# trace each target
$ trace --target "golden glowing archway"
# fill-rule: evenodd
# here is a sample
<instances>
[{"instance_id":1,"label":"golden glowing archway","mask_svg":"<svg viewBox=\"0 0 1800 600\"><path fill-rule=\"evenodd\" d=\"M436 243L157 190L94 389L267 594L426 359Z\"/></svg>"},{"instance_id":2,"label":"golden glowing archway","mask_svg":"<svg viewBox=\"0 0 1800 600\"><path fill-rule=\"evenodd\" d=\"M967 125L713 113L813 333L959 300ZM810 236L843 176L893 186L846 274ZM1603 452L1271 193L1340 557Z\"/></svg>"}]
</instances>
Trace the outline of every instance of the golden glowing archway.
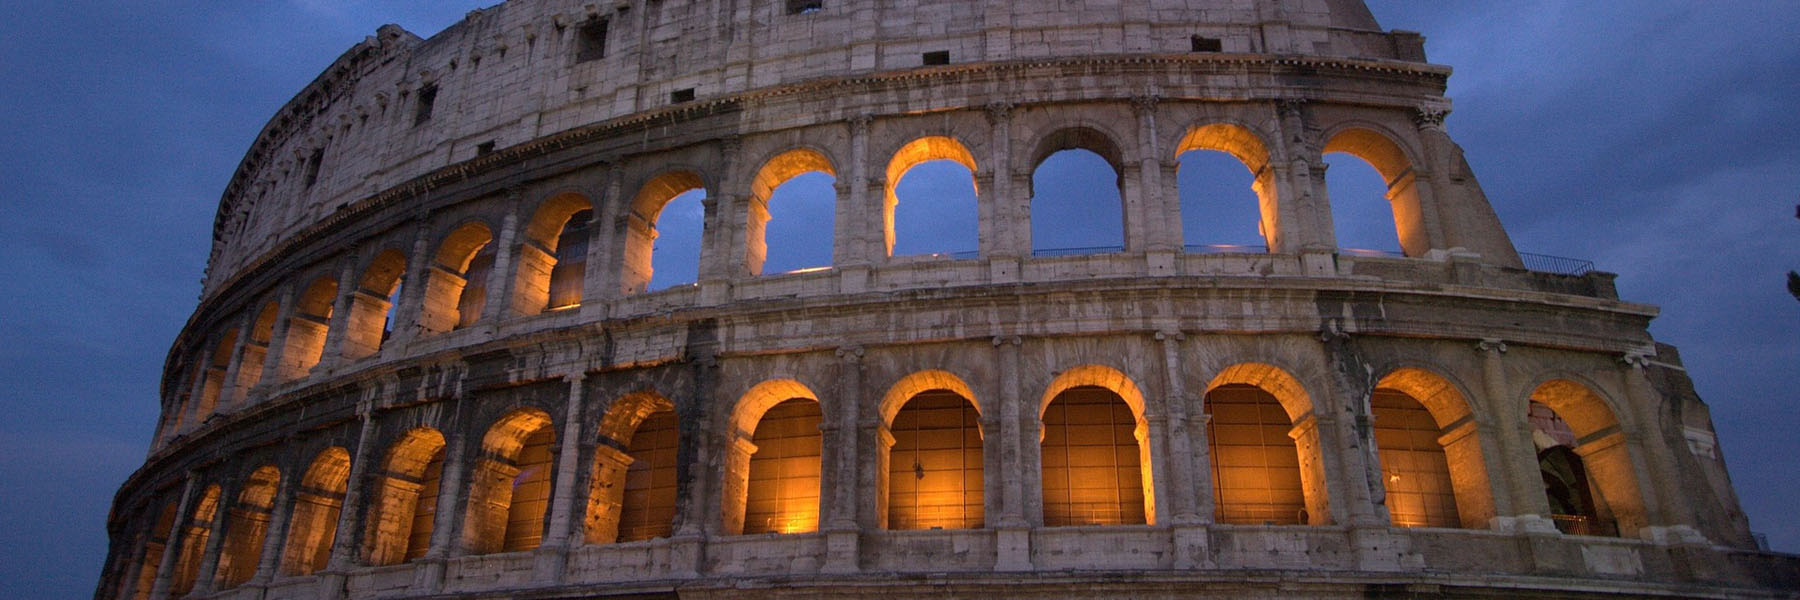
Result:
<instances>
[{"instance_id":1,"label":"golden glowing archway","mask_svg":"<svg viewBox=\"0 0 1800 600\"><path fill-rule=\"evenodd\" d=\"M287 575L308 575L325 567L337 532L337 522L342 509L350 467L350 455L344 448L334 446L321 452L304 474L296 497L287 530L286 542L281 559L281 573Z\"/></svg>"},{"instance_id":2,"label":"golden glowing archway","mask_svg":"<svg viewBox=\"0 0 1800 600\"><path fill-rule=\"evenodd\" d=\"M638 391L621 396L610 404L599 422L598 434L605 442L596 447L584 530L587 542L597 544L636 541L669 536L672 532L677 498L677 456L679 437L679 421L671 401L656 392Z\"/></svg>"},{"instance_id":3,"label":"golden glowing archway","mask_svg":"<svg viewBox=\"0 0 1800 600\"><path fill-rule=\"evenodd\" d=\"M1607 401L1588 386L1569 378L1555 378L1541 383L1530 395L1529 400L1546 406L1572 430L1574 441L1572 450L1596 495L1598 519L1614 521L1619 532L1633 533L1649 525L1648 511L1635 464L1625 432ZM1544 446L1543 436L1533 436Z\"/></svg>"},{"instance_id":4,"label":"golden glowing archway","mask_svg":"<svg viewBox=\"0 0 1800 600\"><path fill-rule=\"evenodd\" d=\"M565 192L551 196L540 205L525 228L525 243L520 246L514 284L513 312L522 315L534 315L544 311L578 306L582 301L590 229L594 205L584 194Z\"/></svg>"},{"instance_id":5,"label":"golden glowing archway","mask_svg":"<svg viewBox=\"0 0 1800 600\"><path fill-rule=\"evenodd\" d=\"M408 432L388 450L370 507L364 543L369 563L376 565L392 565L422 557L428 550L435 523L446 440L440 431L427 427L421 427Z\"/></svg>"},{"instance_id":6,"label":"golden glowing archway","mask_svg":"<svg viewBox=\"0 0 1800 600\"><path fill-rule=\"evenodd\" d=\"M985 458L979 406L971 389L960 377L944 370L927 370L909 374L891 386L881 401L882 430L878 472L878 521L887 529L974 529L985 525Z\"/></svg>"},{"instance_id":7,"label":"golden glowing archway","mask_svg":"<svg viewBox=\"0 0 1800 600\"><path fill-rule=\"evenodd\" d=\"M1261 136L1243 125L1221 122L1190 127L1178 143L1174 153L1175 160L1179 161L1182 156L1191 151L1202 150L1223 152L1237 159L1253 176L1252 188L1258 199L1260 232L1270 252L1284 252L1285 247L1276 178L1270 167L1270 157L1267 144ZM1205 240L1184 240L1184 244L1209 243Z\"/></svg>"},{"instance_id":8,"label":"golden glowing archway","mask_svg":"<svg viewBox=\"0 0 1800 600\"><path fill-rule=\"evenodd\" d=\"M439 244L426 278L423 300L418 324L422 334L436 334L450 331L479 319L480 307L485 305L487 283L480 272L470 272L477 255L486 253L493 238L490 228L482 222L469 222L455 229Z\"/></svg>"},{"instance_id":9,"label":"golden glowing archway","mask_svg":"<svg viewBox=\"0 0 1800 600\"><path fill-rule=\"evenodd\" d=\"M1396 234L1405 255L1409 257L1422 257L1431 249L1432 240L1424 217L1418 179L1414 171L1413 162L1402 148L1390 137L1373 129L1357 127L1338 132L1329 139L1323 149L1323 153L1345 153L1365 161L1381 175L1387 187L1386 196L1391 208L1396 228Z\"/></svg>"},{"instance_id":10,"label":"golden glowing archway","mask_svg":"<svg viewBox=\"0 0 1800 600\"><path fill-rule=\"evenodd\" d=\"M533 550L537 547L543 535L543 518L548 505L556 433L549 414L534 408L517 409L499 419L482 438L482 455L472 471L464 528L463 543L472 554Z\"/></svg>"},{"instance_id":11,"label":"golden glowing archway","mask_svg":"<svg viewBox=\"0 0 1800 600\"><path fill-rule=\"evenodd\" d=\"M1155 524L1155 500L1148 424L1144 417L1145 401L1140 388L1131 378L1115 368L1099 365L1082 365L1063 372L1050 383L1040 401L1039 417L1043 427L1040 445L1040 470L1043 489L1043 521L1048 526L1081 525ZM1136 447L1135 457L1128 449Z\"/></svg>"},{"instance_id":12,"label":"golden glowing archway","mask_svg":"<svg viewBox=\"0 0 1800 600\"><path fill-rule=\"evenodd\" d=\"M235 504L229 509L218 563L215 572L215 580L222 589L230 589L248 581L258 568L276 494L280 484L281 472L273 466L265 465L252 472L245 482Z\"/></svg>"},{"instance_id":13,"label":"golden glowing archway","mask_svg":"<svg viewBox=\"0 0 1800 600\"><path fill-rule=\"evenodd\" d=\"M1371 400L1378 457L1384 478L1390 515L1395 525L1482 528L1496 515L1490 481L1473 412L1459 386L1437 373L1423 368L1407 367L1393 370L1378 381Z\"/></svg>"},{"instance_id":14,"label":"golden glowing archway","mask_svg":"<svg viewBox=\"0 0 1800 600\"><path fill-rule=\"evenodd\" d=\"M823 173L836 179L837 173L831 160L819 151L811 148L796 148L777 155L765 162L752 179L750 201L747 212L746 230L745 265L749 275L761 275L769 251L766 237L767 225L773 215L769 202L776 189L794 177L810 173ZM831 223L826 225L829 235Z\"/></svg>"},{"instance_id":15,"label":"golden glowing archway","mask_svg":"<svg viewBox=\"0 0 1800 600\"><path fill-rule=\"evenodd\" d=\"M968 170L972 176L977 170L977 162L966 146L954 138L942 136L931 136L917 139L900 148L890 160L885 172L885 191L883 207L883 225L886 255L891 257L895 243L895 209L898 204L896 189L902 178L914 167L927 162L938 160L954 161ZM978 187L976 191L978 198L980 192Z\"/></svg>"},{"instance_id":16,"label":"golden glowing archway","mask_svg":"<svg viewBox=\"0 0 1800 600\"><path fill-rule=\"evenodd\" d=\"M1217 522L1244 524L1328 524L1330 519L1323 462L1311 398L1303 384L1288 371L1267 363L1242 363L1225 368L1207 385L1205 408L1209 416L1207 431L1213 488L1214 517Z\"/></svg>"},{"instance_id":17,"label":"golden glowing archway","mask_svg":"<svg viewBox=\"0 0 1800 600\"><path fill-rule=\"evenodd\" d=\"M633 198L627 218L619 279L620 293L627 294L641 293L647 289L654 271L653 262L654 241L657 236L656 225L663 209L675 198L692 190L706 188L704 180L695 172L687 170L671 170L655 176L644 184Z\"/></svg>"},{"instance_id":18,"label":"golden glowing archway","mask_svg":"<svg viewBox=\"0 0 1800 600\"><path fill-rule=\"evenodd\" d=\"M820 516L822 435L819 430L822 414L817 397L806 385L790 378L762 381L740 397L727 430L733 441L727 450L722 512L723 526L727 534L792 533L816 530Z\"/></svg>"}]
</instances>

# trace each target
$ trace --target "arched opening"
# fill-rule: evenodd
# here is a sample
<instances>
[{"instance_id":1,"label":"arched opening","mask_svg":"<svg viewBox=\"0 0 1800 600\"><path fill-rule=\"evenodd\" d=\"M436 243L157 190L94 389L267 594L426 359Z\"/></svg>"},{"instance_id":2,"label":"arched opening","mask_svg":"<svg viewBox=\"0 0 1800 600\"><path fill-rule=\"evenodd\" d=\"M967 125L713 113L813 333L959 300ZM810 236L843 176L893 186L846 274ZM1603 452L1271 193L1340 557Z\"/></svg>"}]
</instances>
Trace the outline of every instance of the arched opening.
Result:
<instances>
[{"instance_id":1,"label":"arched opening","mask_svg":"<svg viewBox=\"0 0 1800 600\"><path fill-rule=\"evenodd\" d=\"M782 273L832 266L837 193L835 189L836 171L827 157L812 149L795 149L780 154L766 162L752 181L747 228L746 266L750 274Z\"/></svg>"},{"instance_id":2,"label":"arched opening","mask_svg":"<svg viewBox=\"0 0 1800 600\"><path fill-rule=\"evenodd\" d=\"M520 248L516 275L514 312L524 315L532 315L547 311L578 307L582 301L593 208L592 204L583 194L563 193L547 199L537 210L525 229L525 239Z\"/></svg>"},{"instance_id":3,"label":"arched opening","mask_svg":"<svg viewBox=\"0 0 1800 600\"><path fill-rule=\"evenodd\" d=\"M671 402L655 393L639 392L621 397L610 407L600 423L600 443L596 449L585 531L587 543L630 542L671 536L678 493L677 453L679 437L679 422Z\"/></svg>"},{"instance_id":4,"label":"arched opening","mask_svg":"<svg viewBox=\"0 0 1800 600\"><path fill-rule=\"evenodd\" d=\"M398 250L388 249L376 255L359 279L357 288L351 296L349 316L347 320L342 352L345 360L356 360L377 354L390 332L392 311L406 267L406 256Z\"/></svg>"},{"instance_id":5,"label":"arched opening","mask_svg":"<svg viewBox=\"0 0 1800 600\"><path fill-rule=\"evenodd\" d=\"M949 137L934 136L914 140L896 151L886 170L886 187L883 208L884 243L887 256L934 254L957 258L975 258L979 251L979 201L974 176L978 166L973 156L961 142Z\"/></svg>"},{"instance_id":6,"label":"arched opening","mask_svg":"<svg viewBox=\"0 0 1800 600\"><path fill-rule=\"evenodd\" d=\"M370 506L365 544L369 563L375 565L391 565L418 559L427 553L434 527L445 449L445 439L441 433L432 428L419 428L408 432L388 450L377 484L377 490Z\"/></svg>"},{"instance_id":7,"label":"arched opening","mask_svg":"<svg viewBox=\"0 0 1800 600\"><path fill-rule=\"evenodd\" d=\"M751 441L756 448L749 460L744 534L776 532L789 533L816 531L819 519L821 434L818 428L822 415L817 401L796 397L771 407L759 421Z\"/></svg>"},{"instance_id":8,"label":"arched opening","mask_svg":"<svg viewBox=\"0 0 1800 600\"><path fill-rule=\"evenodd\" d=\"M1461 525L1446 453L1438 440L1440 432L1430 413L1419 402L1403 392L1378 388L1372 394L1370 402L1377 452L1386 493L1385 500L1393 524L1402 527L1457 527Z\"/></svg>"},{"instance_id":9,"label":"arched opening","mask_svg":"<svg viewBox=\"0 0 1800 600\"><path fill-rule=\"evenodd\" d=\"M1247 363L1227 368L1210 383L1204 401L1209 418L1207 428L1213 485L1214 519L1218 523L1285 525L1330 523L1330 517L1316 423L1313 419L1311 399L1294 376L1270 365Z\"/></svg>"},{"instance_id":10,"label":"arched opening","mask_svg":"<svg viewBox=\"0 0 1800 600\"><path fill-rule=\"evenodd\" d=\"M689 171L670 171L654 177L639 190L628 212L620 277L621 293L631 294L664 289L698 280L700 256L705 225L705 200L707 192L700 177Z\"/></svg>"},{"instance_id":11,"label":"arched opening","mask_svg":"<svg viewBox=\"0 0 1800 600\"><path fill-rule=\"evenodd\" d=\"M1552 518L1560 530L1568 534L1617 536L1622 532L1634 532L1649 524L1633 461L1616 417L1605 401L1584 385L1564 378L1543 383L1532 394L1528 415Z\"/></svg>"},{"instance_id":12,"label":"arched opening","mask_svg":"<svg viewBox=\"0 0 1800 600\"><path fill-rule=\"evenodd\" d=\"M1371 398L1377 447L1391 519L1396 526L1412 526L1484 528L1496 514L1492 490L1476 424L1472 412L1460 388L1438 374L1419 368L1399 368L1380 379Z\"/></svg>"},{"instance_id":13,"label":"arched opening","mask_svg":"<svg viewBox=\"0 0 1800 600\"><path fill-rule=\"evenodd\" d=\"M950 389L931 389L914 394L894 416L889 425L892 443L888 450L888 488L886 496L886 521L888 530L938 529L979 529L985 522L983 438L977 409L965 395Z\"/></svg>"},{"instance_id":14,"label":"arched opening","mask_svg":"<svg viewBox=\"0 0 1800 600\"><path fill-rule=\"evenodd\" d=\"M1040 445L1043 521L1046 526L1154 524L1154 492L1149 453L1148 424L1142 418L1143 396L1136 384L1118 370L1090 364L1067 371L1054 380L1039 404L1042 433Z\"/></svg>"},{"instance_id":15,"label":"arched opening","mask_svg":"<svg viewBox=\"0 0 1800 600\"><path fill-rule=\"evenodd\" d=\"M212 527L222 491L218 485L209 485L202 494L195 506L190 520L187 525L180 547L180 554L171 585L171 597L177 597L188 593L194 588L206 546L212 532Z\"/></svg>"},{"instance_id":16,"label":"arched opening","mask_svg":"<svg viewBox=\"0 0 1800 600\"><path fill-rule=\"evenodd\" d=\"M257 313L239 358L236 386L232 398L241 403L245 397L247 392L261 381L268 349L272 339L274 326L278 318L279 311L277 301L268 301Z\"/></svg>"},{"instance_id":17,"label":"arched opening","mask_svg":"<svg viewBox=\"0 0 1800 600\"><path fill-rule=\"evenodd\" d=\"M224 385L232 354L236 346L237 332L234 328L225 332L209 356L203 374L194 414L193 424L197 426L205 421L219 409L218 404Z\"/></svg>"},{"instance_id":18,"label":"arched opening","mask_svg":"<svg viewBox=\"0 0 1800 600\"><path fill-rule=\"evenodd\" d=\"M335 537L347 483L350 461L349 453L343 447L331 447L320 453L305 473L296 494L281 561L281 574L286 575L307 575L322 569L327 564Z\"/></svg>"},{"instance_id":19,"label":"arched opening","mask_svg":"<svg viewBox=\"0 0 1800 600\"><path fill-rule=\"evenodd\" d=\"M285 336L284 348L281 355L284 368L282 380L289 381L306 376L321 362L338 289L338 281L328 277L322 277L312 282L299 296Z\"/></svg>"},{"instance_id":20,"label":"arched opening","mask_svg":"<svg viewBox=\"0 0 1800 600\"><path fill-rule=\"evenodd\" d=\"M426 286L418 324L423 334L434 334L447 332L474 322L479 318L486 296L486 276L492 265L491 231L485 223L471 222L461 226L444 238L433 257L426 279Z\"/></svg>"},{"instance_id":21,"label":"arched opening","mask_svg":"<svg viewBox=\"0 0 1800 600\"><path fill-rule=\"evenodd\" d=\"M1278 198L1266 148L1260 137L1245 127L1224 122L1190 128L1177 148L1177 187L1184 245L1187 252L1210 253L1257 253L1277 250L1279 234Z\"/></svg>"},{"instance_id":22,"label":"arched opening","mask_svg":"<svg viewBox=\"0 0 1800 600\"><path fill-rule=\"evenodd\" d=\"M259 563L281 475L275 467L265 465L255 470L247 480L234 505L228 510L223 542L216 569L215 577L221 589L229 589L245 583L254 575Z\"/></svg>"},{"instance_id":23,"label":"arched opening","mask_svg":"<svg viewBox=\"0 0 1800 600\"><path fill-rule=\"evenodd\" d=\"M1401 148L1386 136L1368 129L1355 128L1339 132L1329 140L1323 150L1328 168L1326 176L1334 228L1339 248L1348 252L1392 255L1396 245L1404 256L1421 257L1430 249L1412 162ZM1385 204L1390 210L1380 210Z\"/></svg>"},{"instance_id":24,"label":"arched opening","mask_svg":"<svg viewBox=\"0 0 1800 600\"><path fill-rule=\"evenodd\" d=\"M171 502L165 504L147 535L137 575L137 582L133 589L133 600L149 600L164 553L167 549L170 531L174 524L178 509L175 503Z\"/></svg>"},{"instance_id":25,"label":"arched opening","mask_svg":"<svg viewBox=\"0 0 1800 600\"><path fill-rule=\"evenodd\" d=\"M473 554L526 551L537 548L543 535L546 509L548 505L555 452L555 431L549 415L537 409L519 409L502 418L487 431L482 442L482 454L472 470L463 540L466 549Z\"/></svg>"},{"instance_id":26,"label":"arched opening","mask_svg":"<svg viewBox=\"0 0 1800 600\"><path fill-rule=\"evenodd\" d=\"M1122 156L1115 143L1104 134L1090 128L1081 127L1060 130L1042 139L1034 152L1030 212L1033 254L1037 256L1053 256L1118 252L1125 250L1125 225L1123 203L1123 167Z\"/></svg>"}]
</instances>

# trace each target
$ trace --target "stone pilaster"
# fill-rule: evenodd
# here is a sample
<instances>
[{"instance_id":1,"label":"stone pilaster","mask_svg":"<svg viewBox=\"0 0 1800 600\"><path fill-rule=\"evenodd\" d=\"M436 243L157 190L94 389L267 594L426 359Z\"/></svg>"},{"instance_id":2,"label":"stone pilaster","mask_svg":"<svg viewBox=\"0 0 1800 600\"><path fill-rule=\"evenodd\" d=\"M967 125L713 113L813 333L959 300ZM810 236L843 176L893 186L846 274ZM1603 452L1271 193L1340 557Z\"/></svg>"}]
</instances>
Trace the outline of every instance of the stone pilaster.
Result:
<instances>
[{"instance_id":1,"label":"stone pilaster","mask_svg":"<svg viewBox=\"0 0 1800 600\"><path fill-rule=\"evenodd\" d=\"M585 398L584 390L585 372L577 372L564 377L568 390L563 426L560 435L560 449L557 456L549 519L546 533L537 551L532 579L536 582L555 583L563 580L575 525L579 521L573 516L577 506L575 501L576 487L582 455L580 448Z\"/></svg>"},{"instance_id":2,"label":"stone pilaster","mask_svg":"<svg viewBox=\"0 0 1800 600\"><path fill-rule=\"evenodd\" d=\"M150 600L165 600L169 597L175 568L182 550L181 545L185 540L181 534L187 527L187 523L191 518L192 505L198 483L198 473L189 472L177 505L177 511L167 534L163 552L156 573L149 596Z\"/></svg>"}]
</instances>

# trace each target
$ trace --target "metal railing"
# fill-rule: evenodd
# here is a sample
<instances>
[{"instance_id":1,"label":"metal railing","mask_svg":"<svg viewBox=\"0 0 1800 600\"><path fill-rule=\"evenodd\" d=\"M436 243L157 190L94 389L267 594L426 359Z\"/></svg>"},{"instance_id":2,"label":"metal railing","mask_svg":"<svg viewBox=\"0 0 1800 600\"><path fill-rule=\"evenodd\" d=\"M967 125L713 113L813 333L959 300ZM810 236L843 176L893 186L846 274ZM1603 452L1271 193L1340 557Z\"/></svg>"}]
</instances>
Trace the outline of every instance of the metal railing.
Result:
<instances>
[{"instance_id":1,"label":"metal railing","mask_svg":"<svg viewBox=\"0 0 1800 600\"><path fill-rule=\"evenodd\" d=\"M1124 252L1123 246L1097 246L1095 247L1053 248L1049 249L1033 249L1033 257L1056 257Z\"/></svg>"},{"instance_id":2,"label":"metal railing","mask_svg":"<svg viewBox=\"0 0 1800 600\"><path fill-rule=\"evenodd\" d=\"M1558 530L1565 534L1580 535L1618 537L1618 529L1615 522L1608 520L1603 520L1581 515L1551 514L1551 518Z\"/></svg>"},{"instance_id":3,"label":"metal railing","mask_svg":"<svg viewBox=\"0 0 1800 600\"><path fill-rule=\"evenodd\" d=\"M1260 245L1218 244L1191 244L1184 246L1185 253L1198 254L1265 254L1269 251L1266 246Z\"/></svg>"},{"instance_id":4,"label":"metal railing","mask_svg":"<svg viewBox=\"0 0 1800 600\"><path fill-rule=\"evenodd\" d=\"M1595 270L1594 261L1555 256L1520 252L1520 257L1526 269L1533 271L1537 271L1563 275L1578 276L1585 275Z\"/></svg>"}]
</instances>

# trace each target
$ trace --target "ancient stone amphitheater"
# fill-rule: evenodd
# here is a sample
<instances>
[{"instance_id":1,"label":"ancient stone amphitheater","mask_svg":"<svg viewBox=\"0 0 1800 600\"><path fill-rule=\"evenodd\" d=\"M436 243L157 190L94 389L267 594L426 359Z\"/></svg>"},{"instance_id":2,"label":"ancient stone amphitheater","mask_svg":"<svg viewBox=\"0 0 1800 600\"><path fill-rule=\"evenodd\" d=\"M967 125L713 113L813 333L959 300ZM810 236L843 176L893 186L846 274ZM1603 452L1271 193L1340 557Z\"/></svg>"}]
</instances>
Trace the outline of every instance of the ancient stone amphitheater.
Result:
<instances>
[{"instance_id":1,"label":"ancient stone amphitheater","mask_svg":"<svg viewBox=\"0 0 1800 600\"><path fill-rule=\"evenodd\" d=\"M202 300L169 354L152 454L116 495L99 598L580 597L934 597L1787 596L1800 586L1800 560L1756 550L1701 404L1673 351L1645 331L1656 308L1619 300L1609 274L1517 254L1444 124L1448 68L1427 63L1419 34L1382 31L1359 0L1202 0L1011 2L992 0L515 0L480 11L428 40L391 25L346 52L272 118L251 146L221 199ZM1033 170L1054 153L1078 149L1099 156L1117 176L1119 248L1051 252L1032 244ZM1251 172L1264 247L1220 246L1184 234L1177 166L1188 151L1226 152ZM916 165L945 162L974 180L977 251L897 256L899 181ZM1383 177L1401 253L1385 256L1339 250L1325 182L1324 153L1360 157ZM768 273L775 189L811 172L835 179L828 266ZM692 284L650 289L663 207L703 190L698 276Z\"/></svg>"}]
</instances>

